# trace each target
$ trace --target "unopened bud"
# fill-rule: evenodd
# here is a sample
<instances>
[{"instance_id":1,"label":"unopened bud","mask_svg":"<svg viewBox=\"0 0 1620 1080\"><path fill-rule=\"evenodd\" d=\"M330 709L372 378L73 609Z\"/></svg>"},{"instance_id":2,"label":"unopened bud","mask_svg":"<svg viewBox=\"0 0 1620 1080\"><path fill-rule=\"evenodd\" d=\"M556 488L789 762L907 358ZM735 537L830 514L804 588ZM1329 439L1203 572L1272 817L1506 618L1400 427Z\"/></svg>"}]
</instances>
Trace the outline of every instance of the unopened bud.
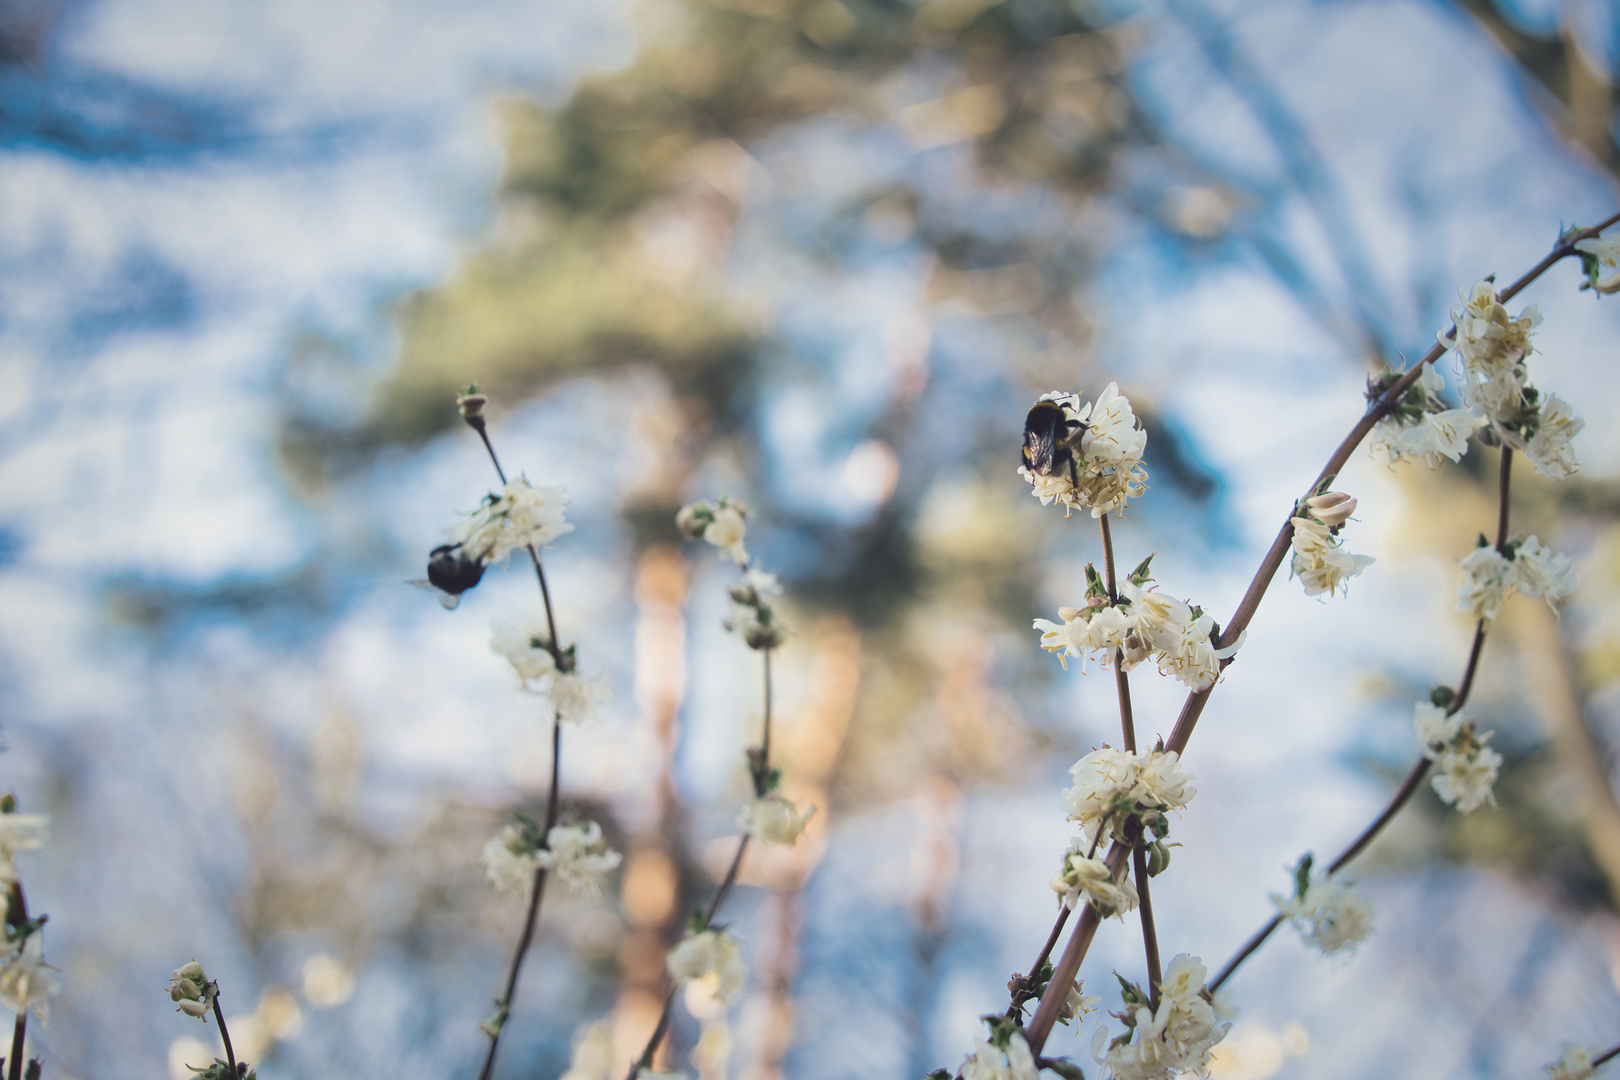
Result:
<instances>
[{"instance_id":1,"label":"unopened bud","mask_svg":"<svg viewBox=\"0 0 1620 1080\"><path fill-rule=\"evenodd\" d=\"M1167 846L1161 841L1149 845L1146 852L1148 873L1150 877L1155 877L1162 873L1170 865L1170 853Z\"/></svg>"},{"instance_id":2,"label":"unopened bud","mask_svg":"<svg viewBox=\"0 0 1620 1080\"><path fill-rule=\"evenodd\" d=\"M692 539L702 539L709 523L714 520L714 512L707 502L697 502L682 507L676 515L675 524L684 535Z\"/></svg>"},{"instance_id":3,"label":"unopened bud","mask_svg":"<svg viewBox=\"0 0 1620 1080\"><path fill-rule=\"evenodd\" d=\"M481 420L482 412L488 401L487 395L477 392L475 383L464 393L458 396L456 403L461 416L470 423L476 420Z\"/></svg>"},{"instance_id":4,"label":"unopened bud","mask_svg":"<svg viewBox=\"0 0 1620 1080\"><path fill-rule=\"evenodd\" d=\"M171 1000L179 1001L183 999L196 1001L201 998L201 990L191 979L182 977L171 987Z\"/></svg>"},{"instance_id":5,"label":"unopened bud","mask_svg":"<svg viewBox=\"0 0 1620 1080\"><path fill-rule=\"evenodd\" d=\"M174 972L174 977L188 979L198 982L204 981L204 971L200 963L192 960Z\"/></svg>"},{"instance_id":6,"label":"unopened bud","mask_svg":"<svg viewBox=\"0 0 1620 1080\"><path fill-rule=\"evenodd\" d=\"M1315 518L1331 528L1342 524L1351 517L1357 505L1357 500L1348 494L1340 492L1327 492L1307 499L1306 504Z\"/></svg>"},{"instance_id":7,"label":"unopened bud","mask_svg":"<svg viewBox=\"0 0 1620 1080\"><path fill-rule=\"evenodd\" d=\"M770 650L780 645L782 641L782 634L774 627L757 624L747 627L744 635L746 644L751 648L757 650Z\"/></svg>"},{"instance_id":8,"label":"unopened bud","mask_svg":"<svg viewBox=\"0 0 1620 1080\"><path fill-rule=\"evenodd\" d=\"M730 586L729 597L737 604L752 607L760 607L761 599L757 591L752 584Z\"/></svg>"},{"instance_id":9,"label":"unopened bud","mask_svg":"<svg viewBox=\"0 0 1620 1080\"><path fill-rule=\"evenodd\" d=\"M197 1000L181 1000L179 1004L179 1010L194 1018L205 1018L209 1011L209 1006L204 1002Z\"/></svg>"}]
</instances>

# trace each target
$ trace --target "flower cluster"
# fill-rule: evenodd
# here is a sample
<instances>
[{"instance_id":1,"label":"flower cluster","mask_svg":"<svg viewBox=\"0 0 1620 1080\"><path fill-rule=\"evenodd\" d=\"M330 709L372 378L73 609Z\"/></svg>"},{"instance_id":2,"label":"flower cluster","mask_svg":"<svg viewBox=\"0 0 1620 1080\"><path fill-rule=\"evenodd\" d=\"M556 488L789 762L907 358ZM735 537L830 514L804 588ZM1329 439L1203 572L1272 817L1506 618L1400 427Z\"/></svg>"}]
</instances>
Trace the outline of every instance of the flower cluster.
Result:
<instances>
[{"instance_id":1,"label":"flower cluster","mask_svg":"<svg viewBox=\"0 0 1620 1080\"><path fill-rule=\"evenodd\" d=\"M564 509L569 501L562 487L534 487L522 475L506 483L502 494L488 494L481 505L453 530L450 539L465 555L486 565L505 561L514 550L545 547L574 528L565 520Z\"/></svg>"},{"instance_id":2,"label":"flower cluster","mask_svg":"<svg viewBox=\"0 0 1620 1080\"><path fill-rule=\"evenodd\" d=\"M525 633L497 621L491 621L491 650L508 660L524 687L544 697L550 705L557 721L581 725L593 718L596 705L610 697L610 691L598 680L587 679L576 671L576 652L573 646L561 653L564 669L559 669L557 658L545 637L537 633Z\"/></svg>"},{"instance_id":3,"label":"flower cluster","mask_svg":"<svg viewBox=\"0 0 1620 1080\"><path fill-rule=\"evenodd\" d=\"M1089 509L1095 519L1111 512L1122 515L1128 499L1141 496L1147 489L1148 475L1142 463L1147 437L1128 400L1118 392L1117 383L1110 382L1093 403L1083 403L1076 393L1054 392L1042 395L1031 415L1033 419L1048 402L1062 412L1053 416L1054 422L1036 433L1033 423L1026 425L1024 464L1017 470L1043 504L1062 504L1066 515L1076 508ZM1032 442L1040 439L1049 444L1039 456L1032 453Z\"/></svg>"},{"instance_id":4,"label":"flower cluster","mask_svg":"<svg viewBox=\"0 0 1620 1080\"><path fill-rule=\"evenodd\" d=\"M1271 894L1270 899L1284 919L1290 920L1306 942L1326 954L1354 948L1371 934L1377 905L1350 884L1322 876L1311 878L1311 855L1306 855L1295 869L1295 891L1293 897Z\"/></svg>"},{"instance_id":5,"label":"flower cluster","mask_svg":"<svg viewBox=\"0 0 1620 1080\"><path fill-rule=\"evenodd\" d=\"M1589 1080L1596 1075L1596 1070L1591 1062L1591 1053L1578 1046L1566 1044L1559 1060L1549 1064L1545 1067L1550 1075L1550 1080Z\"/></svg>"},{"instance_id":6,"label":"flower cluster","mask_svg":"<svg viewBox=\"0 0 1620 1080\"><path fill-rule=\"evenodd\" d=\"M1503 757L1486 745L1493 732L1479 733L1474 722L1461 712L1448 713L1444 707L1432 701L1420 701L1415 705L1414 724L1424 756L1434 763L1433 787L1443 802L1454 805L1463 813L1471 812L1487 802L1496 805L1492 790Z\"/></svg>"},{"instance_id":7,"label":"flower cluster","mask_svg":"<svg viewBox=\"0 0 1620 1080\"><path fill-rule=\"evenodd\" d=\"M169 993L172 1001L176 1002L179 1011L196 1018L206 1018L212 1008L219 989L217 983L208 980L200 963L191 961L172 972Z\"/></svg>"},{"instance_id":8,"label":"flower cluster","mask_svg":"<svg viewBox=\"0 0 1620 1080\"><path fill-rule=\"evenodd\" d=\"M1121 829L1126 818L1135 814L1161 838L1168 833L1167 811L1183 809L1197 793L1191 784L1194 777L1180 766L1177 752L1159 749L1138 753L1102 747L1081 758L1070 770L1074 783L1062 792L1062 804L1070 820L1079 822L1088 844L1102 843Z\"/></svg>"},{"instance_id":9,"label":"flower cluster","mask_svg":"<svg viewBox=\"0 0 1620 1080\"><path fill-rule=\"evenodd\" d=\"M1446 348L1455 348L1464 367L1460 389L1465 404L1492 423L1510 423L1518 418L1527 384L1526 359L1533 351L1531 336L1542 320L1537 305L1528 306L1517 318L1510 317L1497 297L1493 281L1480 281L1463 295L1464 303L1451 311L1456 330L1454 340L1443 333L1438 338Z\"/></svg>"},{"instance_id":10,"label":"flower cluster","mask_svg":"<svg viewBox=\"0 0 1620 1080\"><path fill-rule=\"evenodd\" d=\"M1542 598L1556 613L1577 590L1578 582L1569 558L1541 545L1536 536L1508 543L1505 555L1480 535L1477 548L1460 562L1466 577L1459 588L1457 610L1470 613L1477 619L1493 620L1509 596L1516 592L1533 599Z\"/></svg>"},{"instance_id":11,"label":"flower cluster","mask_svg":"<svg viewBox=\"0 0 1620 1080\"><path fill-rule=\"evenodd\" d=\"M1004 1046L998 1046L994 1037L989 1041L976 1041L974 1054L965 1061L960 1071L961 1080L1038 1080L1039 1070L1024 1035L1016 1030L1006 1034Z\"/></svg>"},{"instance_id":12,"label":"flower cluster","mask_svg":"<svg viewBox=\"0 0 1620 1080\"><path fill-rule=\"evenodd\" d=\"M1073 911L1083 901L1090 902L1102 917L1112 915L1123 918L1124 913L1138 907L1139 897L1128 875L1118 879L1104 860L1088 856L1089 844L1077 837L1064 854L1058 873L1051 879L1050 886L1062 899L1063 904Z\"/></svg>"},{"instance_id":13,"label":"flower cluster","mask_svg":"<svg viewBox=\"0 0 1620 1080\"><path fill-rule=\"evenodd\" d=\"M14 860L17 853L42 849L47 836L50 817L40 814L24 814L16 812L14 799L8 794L0 803L0 887L0 916L6 911L6 890L20 879Z\"/></svg>"},{"instance_id":14,"label":"flower cluster","mask_svg":"<svg viewBox=\"0 0 1620 1080\"><path fill-rule=\"evenodd\" d=\"M593 821L555 826L545 833L546 844L539 843L541 831L537 823L522 815L516 815L518 823L505 826L499 834L486 843L482 855L489 881L499 891L527 891L538 869L545 868L577 893L593 897L600 895L608 874L620 865L623 857L604 843L600 826Z\"/></svg>"},{"instance_id":15,"label":"flower cluster","mask_svg":"<svg viewBox=\"0 0 1620 1080\"><path fill-rule=\"evenodd\" d=\"M1331 595L1351 577L1356 576L1375 561L1372 557L1354 554L1345 550L1337 535L1354 510L1357 500L1341 492L1326 492L1308 497L1297 508L1291 523L1293 527L1291 574L1300 578L1307 596Z\"/></svg>"},{"instance_id":16,"label":"flower cluster","mask_svg":"<svg viewBox=\"0 0 1620 1080\"><path fill-rule=\"evenodd\" d=\"M1591 289L1600 294L1612 294L1620 290L1620 274L1613 275L1606 279L1601 278L1601 266L1620 267L1620 236L1586 238L1576 242L1574 246L1581 255L1586 280L1581 284L1580 289Z\"/></svg>"},{"instance_id":17,"label":"flower cluster","mask_svg":"<svg viewBox=\"0 0 1620 1080\"><path fill-rule=\"evenodd\" d=\"M667 956L668 971L677 980L685 982L704 980L713 982L713 995L724 1003L734 1002L740 993L746 976L746 969L738 942L725 929L707 929L693 934L674 947Z\"/></svg>"},{"instance_id":18,"label":"flower cluster","mask_svg":"<svg viewBox=\"0 0 1620 1080\"><path fill-rule=\"evenodd\" d=\"M783 846L793 846L816 811L815 805L808 805L802 810L791 801L774 792L769 792L742 807L737 817L737 828L762 842Z\"/></svg>"},{"instance_id":19,"label":"flower cluster","mask_svg":"<svg viewBox=\"0 0 1620 1080\"><path fill-rule=\"evenodd\" d=\"M1164 1080L1177 1072L1206 1072L1212 1049L1226 1035L1230 1025L1219 1023L1205 992L1206 967L1196 958L1180 953L1165 968L1157 1011L1150 1008L1150 998L1134 985L1124 985L1125 1010L1116 1014L1127 1026L1126 1033L1108 1041L1106 1028L1100 1029L1093 1043L1093 1056L1107 1068L1115 1080Z\"/></svg>"},{"instance_id":20,"label":"flower cluster","mask_svg":"<svg viewBox=\"0 0 1620 1080\"><path fill-rule=\"evenodd\" d=\"M600 1020L579 1026L575 1031L572 1040L572 1054L569 1068L558 1080L607 1080L612 1070L614 1058L614 1045L611 1020Z\"/></svg>"},{"instance_id":21,"label":"flower cluster","mask_svg":"<svg viewBox=\"0 0 1620 1080\"><path fill-rule=\"evenodd\" d=\"M1221 662L1235 655L1245 637L1222 649L1214 645L1220 631L1212 616L1187 603L1145 586L1151 579L1146 572L1151 556L1120 586L1118 603L1110 603L1105 589L1093 566L1087 565L1088 595L1086 606L1059 608L1060 623L1037 618L1032 626L1041 632L1041 648L1057 654L1066 667L1066 658L1097 658L1105 668L1117 662L1127 672L1151 657L1163 674L1172 675L1195 692L1209 688L1220 674Z\"/></svg>"},{"instance_id":22,"label":"flower cluster","mask_svg":"<svg viewBox=\"0 0 1620 1080\"><path fill-rule=\"evenodd\" d=\"M1439 395L1444 387L1444 379L1432 365L1425 365L1419 377L1394 406L1374 427L1370 437L1370 449L1374 456L1386 453L1392 469L1397 462L1422 460L1431 468L1438 467L1443 457L1456 463L1466 452L1470 436L1489 421L1468 409L1449 409ZM1382 378L1369 380L1368 398L1380 398L1403 374L1399 372L1386 372Z\"/></svg>"},{"instance_id":23,"label":"flower cluster","mask_svg":"<svg viewBox=\"0 0 1620 1080\"><path fill-rule=\"evenodd\" d=\"M719 549L721 554L730 558L740 567L746 567L750 561L744 545L747 519L751 511L747 504L740 500L722 495L714 504L702 500L683 507L677 514L676 523L682 533L693 539L702 539Z\"/></svg>"}]
</instances>

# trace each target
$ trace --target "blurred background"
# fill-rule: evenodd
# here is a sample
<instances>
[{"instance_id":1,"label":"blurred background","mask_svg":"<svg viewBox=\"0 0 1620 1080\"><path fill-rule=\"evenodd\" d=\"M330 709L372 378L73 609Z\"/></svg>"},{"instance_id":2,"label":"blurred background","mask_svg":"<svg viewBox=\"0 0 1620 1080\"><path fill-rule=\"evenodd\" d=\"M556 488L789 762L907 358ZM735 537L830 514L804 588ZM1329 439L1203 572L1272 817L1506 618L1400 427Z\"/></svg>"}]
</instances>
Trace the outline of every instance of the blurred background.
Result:
<instances>
[{"instance_id":1,"label":"blurred background","mask_svg":"<svg viewBox=\"0 0 1620 1080\"><path fill-rule=\"evenodd\" d=\"M494 479L452 396L473 379L492 395L492 434L508 468L568 489L575 529L547 555L562 636L614 691L596 727L565 733L564 800L603 822L626 867L599 903L550 893L496 1075L558 1076L576 1024L611 1015L626 1060L656 1016L663 949L725 862L760 716L758 659L722 630L728 567L672 529L681 502L730 492L756 508L749 548L785 582L793 636L779 657L777 753L786 794L821 810L795 850L754 853L725 915L748 949L751 981L730 1016L677 1014L670 1064L683 1069L703 1027L730 1022L732 1053L703 1077L911 1078L960 1060L1050 929L1067 766L1118 732L1111 683L1040 654L1029 622L1081 597L1096 524L1041 508L1014 473L1023 413L1039 392L1120 384L1146 422L1152 490L1113 534L1127 567L1152 551L1162 588L1227 617L1285 512L1360 413L1367 373L1424 353L1462 287L1531 267L1565 228L1617 210L1620 11L1608 0L648 0L626 2L3 0L0 30L0 784L54 819L51 845L21 865L65 988L34 1044L51 1079L187 1075L216 1034L172 1010L166 973L194 957L220 982L239 1050L266 1077L472 1077L523 910L485 885L477 852L513 811L543 807L550 749L540 710L487 647L489 619L534 627L542 617L530 577L495 571L451 613L402 583ZM1220 1077L1534 1077L1564 1039L1601 1047L1620 1041L1620 829L1610 749L1620 737L1620 451L1617 302L1581 293L1567 263L1523 295L1546 313L1532 376L1587 418L1578 477L1555 485L1518 469L1515 527L1577 557L1585 589L1562 619L1515 599L1489 641L1472 709L1508 759L1493 808L1462 818L1425 791L1356 869L1380 909L1378 935L1355 956L1324 959L1282 932L1228 984L1241 1015L1215 1067ZM1460 674L1472 627L1453 610L1459 558L1494 517L1480 452L1435 473L1356 457L1339 484L1362 499L1347 545L1379 562L1327 604L1279 580L1187 755L1200 789L1154 897L1162 946L1218 966L1264 919L1301 853L1335 854L1374 815L1415 757L1411 702ZM1111 969L1141 979L1140 934L1132 920L1104 927L1082 974L1116 1008ZM1140 731L1169 733L1182 690L1145 669L1133 682ZM1088 1025L1048 1045L1090 1064Z\"/></svg>"}]
</instances>

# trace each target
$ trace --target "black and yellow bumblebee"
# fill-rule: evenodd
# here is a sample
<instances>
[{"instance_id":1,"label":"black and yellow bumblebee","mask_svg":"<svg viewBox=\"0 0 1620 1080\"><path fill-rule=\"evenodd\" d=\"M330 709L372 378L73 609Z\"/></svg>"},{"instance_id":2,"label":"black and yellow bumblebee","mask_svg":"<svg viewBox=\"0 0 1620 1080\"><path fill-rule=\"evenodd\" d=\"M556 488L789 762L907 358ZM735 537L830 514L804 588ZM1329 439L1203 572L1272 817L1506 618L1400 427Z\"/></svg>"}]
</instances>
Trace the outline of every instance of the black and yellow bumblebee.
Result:
<instances>
[{"instance_id":1,"label":"black and yellow bumblebee","mask_svg":"<svg viewBox=\"0 0 1620 1080\"><path fill-rule=\"evenodd\" d=\"M1041 399L1027 413L1021 452L1022 463L1033 472L1043 476L1054 476L1067 469L1071 483L1079 486L1074 451L1088 426L1079 420L1071 419L1062 405L1052 399Z\"/></svg>"},{"instance_id":2,"label":"black and yellow bumblebee","mask_svg":"<svg viewBox=\"0 0 1620 1080\"><path fill-rule=\"evenodd\" d=\"M476 586L481 579L486 565L483 560L473 558L467 554L462 544L437 546L430 554L426 579L406 582L412 585L435 593L444 608L453 609L458 605L462 593Z\"/></svg>"}]
</instances>

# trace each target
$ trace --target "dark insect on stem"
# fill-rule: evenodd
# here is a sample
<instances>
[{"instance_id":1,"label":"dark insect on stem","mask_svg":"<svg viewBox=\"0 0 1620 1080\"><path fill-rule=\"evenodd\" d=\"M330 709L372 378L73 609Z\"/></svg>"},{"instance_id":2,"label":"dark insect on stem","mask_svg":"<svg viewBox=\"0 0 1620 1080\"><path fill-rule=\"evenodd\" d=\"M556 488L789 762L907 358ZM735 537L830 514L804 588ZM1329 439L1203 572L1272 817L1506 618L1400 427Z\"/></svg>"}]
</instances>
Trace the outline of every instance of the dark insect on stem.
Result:
<instances>
[{"instance_id":1,"label":"dark insect on stem","mask_svg":"<svg viewBox=\"0 0 1620 1080\"><path fill-rule=\"evenodd\" d=\"M429 589L437 594L441 604L447 609L455 609L462 594L479 584L485 569L485 563L466 554L463 544L437 546L430 554L427 581L413 581L409 583Z\"/></svg>"}]
</instances>

